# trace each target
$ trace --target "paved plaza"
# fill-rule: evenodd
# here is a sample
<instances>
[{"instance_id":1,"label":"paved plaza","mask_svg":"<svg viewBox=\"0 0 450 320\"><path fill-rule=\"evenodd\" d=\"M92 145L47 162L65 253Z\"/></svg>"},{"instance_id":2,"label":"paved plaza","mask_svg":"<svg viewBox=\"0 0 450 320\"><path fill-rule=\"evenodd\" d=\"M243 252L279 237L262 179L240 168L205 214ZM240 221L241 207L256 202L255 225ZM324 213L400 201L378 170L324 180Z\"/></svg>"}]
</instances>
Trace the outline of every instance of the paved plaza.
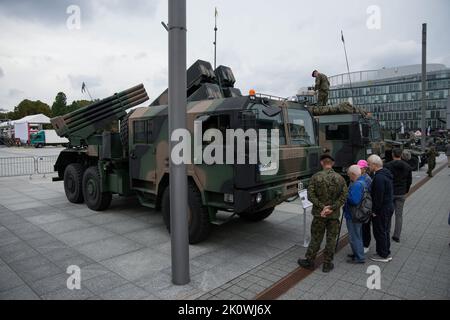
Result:
<instances>
[{"instance_id":1,"label":"paved plaza","mask_svg":"<svg viewBox=\"0 0 450 320\"><path fill-rule=\"evenodd\" d=\"M160 213L141 206L135 198L114 198L110 209L101 213L92 211L83 204L70 204L65 197L62 182L52 182L49 175L33 175L30 180L29 176L0 178L0 299L252 299L297 268L296 259L303 254L303 215L298 201L282 204L267 220L257 223L246 223L237 218L214 228L210 238L201 244L190 246L191 282L185 286L171 285L170 239ZM449 172L445 169L411 196L406 202L404 231L401 244L393 244L393 262L382 266L382 288L378 291L369 291L365 286L367 266L350 266L345 263L348 246L336 255L336 269L327 275L317 270L286 293L281 299L366 299L450 298L450 228L447 224L450 183ZM81 290L67 289L67 267L75 265L81 268ZM35 154L33 149L0 148L0 157ZM48 148L40 155L50 155L59 153L57 148ZM414 174L416 182L425 176L423 171ZM311 214L306 214L308 228Z\"/></svg>"}]
</instances>

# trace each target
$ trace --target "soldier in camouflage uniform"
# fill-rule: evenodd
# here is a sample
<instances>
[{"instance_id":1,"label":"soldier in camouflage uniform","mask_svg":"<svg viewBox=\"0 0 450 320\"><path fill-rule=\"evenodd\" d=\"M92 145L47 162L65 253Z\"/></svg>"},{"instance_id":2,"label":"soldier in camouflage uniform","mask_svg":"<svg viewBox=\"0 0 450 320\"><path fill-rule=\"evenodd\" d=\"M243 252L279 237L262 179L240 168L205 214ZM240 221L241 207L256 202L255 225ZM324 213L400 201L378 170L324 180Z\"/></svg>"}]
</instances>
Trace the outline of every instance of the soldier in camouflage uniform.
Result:
<instances>
[{"instance_id":1,"label":"soldier in camouflage uniform","mask_svg":"<svg viewBox=\"0 0 450 320\"><path fill-rule=\"evenodd\" d=\"M316 78L315 83L315 88L314 86L315 91L318 91L318 106L326 106L328 101L328 95L330 84L328 79L326 75L318 72L317 70L314 70L311 76Z\"/></svg>"},{"instance_id":2,"label":"soldier in camouflage uniform","mask_svg":"<svg viewBox=\"0 0 450 320\"><path fill-rule=\"evenodd\" d=\"M436 158L437 154L434 146L432 144L427 152L428 165L428 169L427 173L429 177L433 177L432 172L434 169L436 165Z\"/></svg>"},{"instance_id":3,"label":"soldier in camouflage uniform","mask_svg":"<svg viewBox=\"0 0 450 320\"><path fill-rule=\"evenodd\" d=\"M323 273L331 271L334 267L332 263L337 239L339 232L340 208L344 205L347 195L347 186L344 178L333 170L334 159L330 155L326 154L321 156L321 163L323 170L315 174L311 179L308 189L308 198L313 204L312 215L314 216L311 227L311 240L305 258L298 260L299 265L310 270L314 268L314 261L321 244L326 230L326 245L324 255Z\"/></svg>"}]
</instances>

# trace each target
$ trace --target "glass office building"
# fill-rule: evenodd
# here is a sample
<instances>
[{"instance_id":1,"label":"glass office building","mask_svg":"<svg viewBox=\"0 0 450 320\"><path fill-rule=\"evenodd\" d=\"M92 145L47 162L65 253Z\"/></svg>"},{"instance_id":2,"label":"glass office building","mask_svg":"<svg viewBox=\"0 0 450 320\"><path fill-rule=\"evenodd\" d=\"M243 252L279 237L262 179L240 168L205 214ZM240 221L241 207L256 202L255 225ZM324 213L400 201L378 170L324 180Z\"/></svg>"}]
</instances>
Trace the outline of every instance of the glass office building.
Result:
<instances>
[{"instance_id":1,"label":"glass office building","mask_svg":"<svg viewBox=\"0 0 450 320\"><path fill-rule=\"evenodd\" d=\"M350 73L351 87L348 74L342 74L329 77L330 83L329 103L334 104L350 100L355 105L363 107L377 118L385 129L392 130L399 129L403 123L405 130L416 130L421 127L421 64L400 67L356 72ZM450 69L441 64L427 64L427 95L426 124L433 129L445 129L447 102L450 98Z\"/></svg>"}]
</instances>

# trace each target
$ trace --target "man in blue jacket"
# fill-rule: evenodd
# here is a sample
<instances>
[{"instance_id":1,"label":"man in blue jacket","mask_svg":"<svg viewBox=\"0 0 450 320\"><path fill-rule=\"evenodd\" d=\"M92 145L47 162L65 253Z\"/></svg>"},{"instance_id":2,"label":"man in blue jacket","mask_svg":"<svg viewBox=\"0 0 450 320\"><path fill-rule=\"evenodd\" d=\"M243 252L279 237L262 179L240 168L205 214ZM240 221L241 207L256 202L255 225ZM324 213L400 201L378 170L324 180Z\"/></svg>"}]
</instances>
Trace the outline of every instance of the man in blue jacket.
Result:
<instances>
[{"instance_id":1,"label":"man in blue jacket","mask_svg":"<svg viewBox=\"0 0 450 320\"><path fill-rule=\"evenodd\" d=\"M368 159L369 168L374 175L371 187L371 194L373 205L373 216L372 220L374 237L376 241L376 250L377 254L371 257L371 260L379 262L389 262L393 259L390 255L390 240L391 218L394 211L393 198L393 178L392 174L388 169L384 168L382 159L377 155L371 155Z\"/></svg>"},{"instance_id":2,"label":"man in blue jacket","mask_svg":"<svg viewBox=\"0 0 450 320\"><path fill-rule=\"evenodd\" d=\"M360 205L364 195L364 190L368 188L365 177L361 175L361 168L357 165L351 165L348 170L348 175L351 181L348 191L347 199L344 208L344 215L346 219L347 227L349 235L349 240L353 253L347 256L352 259L346 261L355 264L365 263L365 259L362 232L362 223L353 221L351 212L351 208Z\"/></svg>"}]
</instances>

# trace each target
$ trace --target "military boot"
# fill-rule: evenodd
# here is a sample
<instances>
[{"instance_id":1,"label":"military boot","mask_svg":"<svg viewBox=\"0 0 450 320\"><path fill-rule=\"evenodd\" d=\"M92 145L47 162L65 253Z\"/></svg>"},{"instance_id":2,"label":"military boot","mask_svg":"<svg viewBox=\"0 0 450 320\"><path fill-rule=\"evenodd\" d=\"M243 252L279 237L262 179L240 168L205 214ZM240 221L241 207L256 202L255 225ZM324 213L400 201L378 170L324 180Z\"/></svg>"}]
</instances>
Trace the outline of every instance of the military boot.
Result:
<instances>
[{"instance_id":1,"label":"military boot","mask_svg":"<svg viewBox=\"0 0 450 320\"><path fill-rule=\"evenodd\" d=\"M329 263L325 262L323 265L322 271L325 273L327 273L333 270L334 269L334 265L333 263Z\"/></svg>"},{"instance_id":2,"label":"military boot","mask_svg":"<svg viewBox=\"0 0 450 320\"><path fill-rule=\"evenodd\" d=\"M298 263L301 267L306 269L313 270L314 268L314 262L308 259L301 259L301 257L298 261Z\"/></svg>"}]
</instances>

